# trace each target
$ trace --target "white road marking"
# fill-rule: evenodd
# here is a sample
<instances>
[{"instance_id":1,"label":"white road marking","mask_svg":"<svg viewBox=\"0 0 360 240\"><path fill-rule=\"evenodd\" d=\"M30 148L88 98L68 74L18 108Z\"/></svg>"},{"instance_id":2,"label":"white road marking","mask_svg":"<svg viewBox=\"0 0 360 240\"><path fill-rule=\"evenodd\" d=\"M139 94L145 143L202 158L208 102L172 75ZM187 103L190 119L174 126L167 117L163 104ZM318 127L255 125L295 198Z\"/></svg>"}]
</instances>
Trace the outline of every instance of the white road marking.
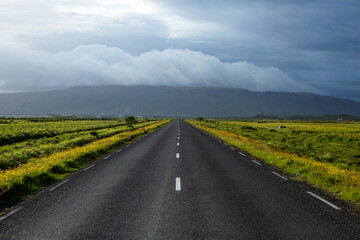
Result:
<instances>
[{"instance_id":1,"label":"white road marking","mask_svg":"<svg viewBox=\"0 0 360 240\"><path fill-rule=\"evenodd\" d=\"M177 177L176 180L176 184L175 191L177 191L177 192L181 191L181 181L180 177Z\"/></svg>"},{"instance_id":2,"label":"white road marking","mask_svg":"<svg viewBox=\"0 0 360 240\"><path fill-rule=\"evenodd\" d=\"M2 217L0 217L0 221L2 221L9 217L10 216L14 214L22 209L22 207L20 207L16 209L7 214Z\"/></svg>"},{"instance_id":3,"label":"white road marking","mask_svg":"<svg viewBox=\"0 0 360 240\"><path fill-rule=\"evenodd\" d=\"M180 154L178 153L176 153L176 158L180 158Z\"/></svg>"},{"instance_id":4,"label":"white road marking","mask_svg":"<svg viewBox=\"0 0 360 240\"><path fill-rule=\"evenodd\" d=\"M71 179L67 179L61 183L50 189L48 190L51 191L52 191L64 184L70 180Z\"/></svg>"},{"instance_id":5,"label":"white road marking","mask_svg":"<svg viewBox=\"0 0 360 240\"><path fill-rule=\"evenodd\" d=\"M103 159L104 160L105 160L111 157L111 155L108 156Z\"/></svg>"},{"instance_id":6,"label":"white road marking","mask_svg":"<svg viewBox=\"0 0 360 240\"><path fill-rule=\"evenodd\" d=\"M235 150L235 148L233 147L229 147L233 150Z\"/></svg>"},{"instance_id":7,"label":"white road marking","mask_svg":"<svg viewBox=\"0 0 360 240\"><path fill-rule=\"evenodd\" d=\"M273 171L272 172L273 174L283 179L284 180L288 180L288 179Z\"/></svg>"},{"instance_id":8,"label":"white road marking","mask_svg":"<svg viewBox=\"0 0 360 240\"><path fill-rule=\"evenodd\" d=\"M324 199L317 195L309 191L307 193L320 200L333 208L337 210L341 210L342 209L338 207Z\"/></svg>"},{"instance_id":9,"label":"white road marking","mask_svg":"<svg viewBox=\"0 0 360 240\"><path fill-rule=\"evenodd\" d=\"M246 155L240 152L239 153L240 155L245 156L246 156Z\"/></svg>"},{"instance_id":10,"label":"white road marking","mask_svg":"<svg viewBox=\"0 0 360 240\"><path fill-rule=\"evenodd\" d=\"M262 166L262 164L254 160L250 160L260 166Z\"/></svg>"},{"instance_id":11,"label":"white road marking","mask_svg":"<svg viewBox=\"0 0 360 240\"><path fill-rule=\"evenodd\" d=\"M93 164L88 167L82 170L85 171L86 171L91 168L95 166L95 164Z\"/></svg>"},{"instance_id":12,"label":"white road marking","mask_svg":"<svg viewBox=\"0 0 360 240\"><path fill-rule=\"evenodd\" d=\"M122 151L122 149L120 149L116 152L118 153Z\"/></svg>"},{"instance_id":13,"label":"white road marking","mask_svg":"<svg viewBox=\"0 0 360 240\"><path fill-rule=\"evenodd\" d=\"M177 138L180 139L180 137Z\"/></svg>"},{"instance_id":14,"label":"white road marking","mask_svg":"<svg viewBox=\"0 0 360 240\"><path fill-rule=\"evenodd\" d=\"M177 143L177 146L179 146L179 143Z\"/></svg>"},{"instance_id":15,"label":"white road marking","mask_svg":"<svg viewBox=\"0 0 360 240\"><path fill-rule=\"evenodd\" d=\"M127 148L131 145L127 145L126 148Z\"/></svg>"}]
</instances>

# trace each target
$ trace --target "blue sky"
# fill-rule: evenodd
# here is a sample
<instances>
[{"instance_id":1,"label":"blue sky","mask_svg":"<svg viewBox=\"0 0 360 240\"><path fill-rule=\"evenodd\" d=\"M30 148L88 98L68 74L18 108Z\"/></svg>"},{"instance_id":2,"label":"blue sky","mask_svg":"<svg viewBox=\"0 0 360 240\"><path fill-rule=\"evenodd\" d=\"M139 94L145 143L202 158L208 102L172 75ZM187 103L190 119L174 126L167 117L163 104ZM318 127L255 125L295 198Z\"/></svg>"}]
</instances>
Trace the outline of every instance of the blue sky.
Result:
<instances>
[{"instance_id":1,"label":"blue sky","mask_svg":"<svg viewBox=\"0 0 360 240\"><path fill-rule=\"evenodd\" d=\"M211 86L243 88L258 91L272 91L309 92L346 98L360 101L360 2L347 0L297 1L286 0L241 1L216 1L160 0L156 1L140 0L125 1L113 0L55 0L51 1L43 0L13 0L0 2L0 92L28 91L64 88L81 85L92 85L115 84L133 85L138 84L180 86Z\"/></svg>"}]
</instances>

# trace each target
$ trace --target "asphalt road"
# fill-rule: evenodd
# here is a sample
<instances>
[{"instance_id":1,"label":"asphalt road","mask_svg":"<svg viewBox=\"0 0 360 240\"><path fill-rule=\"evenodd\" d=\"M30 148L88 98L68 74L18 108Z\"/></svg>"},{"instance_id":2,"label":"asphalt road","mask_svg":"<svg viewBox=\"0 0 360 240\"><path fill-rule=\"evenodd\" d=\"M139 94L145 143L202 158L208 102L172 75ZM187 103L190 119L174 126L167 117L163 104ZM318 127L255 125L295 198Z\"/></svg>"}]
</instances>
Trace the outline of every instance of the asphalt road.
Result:
<instances>
[{"instance_id":1,"label":"asphalt road","mask_svg":"<svg viewBox=\"0 0 360 240\"><path fill-rule=\"evenodd\" d=\"M360 218L349 213L331 199L318 193L313 189L286 178L279 172L273 170L259 161L255 161L196 128L182 121L175 120L164 127L138 141L88 165L60 182L54 184L18 206L0 218L0 239L328 239L360 239Z\"/></svg>"}]
</instances>

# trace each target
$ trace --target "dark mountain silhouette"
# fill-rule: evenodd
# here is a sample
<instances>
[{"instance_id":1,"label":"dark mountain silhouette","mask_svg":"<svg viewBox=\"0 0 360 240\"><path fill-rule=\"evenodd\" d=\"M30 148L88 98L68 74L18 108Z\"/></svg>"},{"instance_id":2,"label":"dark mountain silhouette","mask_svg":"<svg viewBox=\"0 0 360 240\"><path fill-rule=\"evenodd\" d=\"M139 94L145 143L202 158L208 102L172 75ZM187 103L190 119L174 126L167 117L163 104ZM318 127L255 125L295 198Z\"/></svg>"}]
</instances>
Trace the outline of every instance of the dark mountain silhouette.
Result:
<instances>
[{"instance_id":1,"label":"dark mountain silhouette","mask_svg":"<svg viewBox=\"0 0 360 240\"><path fill-rule=\"evenodd\" d=\"M86 86L84 87L75 87L63 90L57 90L37 92L28 92L0 94L0 114L61 114L94 115L102 114L109 115L120 115L165 116L178 116L191 117L195 116L212 117L239 117L261 115L279 115L283 116L296 115L310 115L314 116L329 115L360 115L360 103L353 101L339 98L306 93L266 92L257 92L241 89L205 87L176 87L154 86Z\"/></svg>"}]
</instances>

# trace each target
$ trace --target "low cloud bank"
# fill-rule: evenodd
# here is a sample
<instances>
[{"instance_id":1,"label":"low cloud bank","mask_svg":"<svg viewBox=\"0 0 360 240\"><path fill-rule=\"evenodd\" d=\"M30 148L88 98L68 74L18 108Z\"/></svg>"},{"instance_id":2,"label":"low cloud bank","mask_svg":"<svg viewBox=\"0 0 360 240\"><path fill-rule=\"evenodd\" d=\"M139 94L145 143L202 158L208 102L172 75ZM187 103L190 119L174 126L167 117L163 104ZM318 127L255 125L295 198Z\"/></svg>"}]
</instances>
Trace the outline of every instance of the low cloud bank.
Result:
<instances>
[{"instance_id":1,"label":"low cloud bank","mask_svg":"<svg viewBox=\"0 0 360 240\"><path fill-rule=\"evenodd\" d=\"M112 48L102 45L84 45L67 52L61 52L53 54L26 47L21 47L0 49L0 92L19 91L27 91L53 89L60 89L68 87L86 85L106 85L110 84L123 85L136 85L140 84L148 85L185 86L210 86L236 88L243 88L256 91L287 91L291 92L306 91L314 92L315 90L311 87L295 81L275 67L261 67L245 61L241 61L230 63L225 63L213 56L185 49L169 49L162 51L155 50L135 56L130 55L119 48Z\"/></svg>"}]
</instances>

